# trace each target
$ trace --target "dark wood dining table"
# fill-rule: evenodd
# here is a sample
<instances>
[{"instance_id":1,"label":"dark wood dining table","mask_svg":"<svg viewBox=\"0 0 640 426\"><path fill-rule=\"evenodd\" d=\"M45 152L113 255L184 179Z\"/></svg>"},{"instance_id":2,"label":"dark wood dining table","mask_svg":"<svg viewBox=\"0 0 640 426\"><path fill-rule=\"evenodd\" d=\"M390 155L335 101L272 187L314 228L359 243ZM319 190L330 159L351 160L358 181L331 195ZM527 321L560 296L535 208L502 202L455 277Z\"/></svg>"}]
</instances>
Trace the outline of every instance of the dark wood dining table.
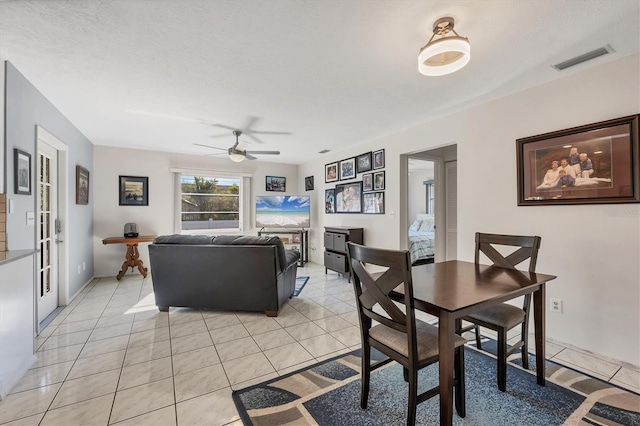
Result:
<instances>
[{"instance_id":1,"label":"dark wood dining table","mask_svg":"<svg viewBox=\"0 0 640 426\"><path fill-rule=\"evenodd\" d=\"M463 261L453 260L444 262L415 266L412 271L415 308L438 317L439 321L439 378L440 400L440 425L452 425L453 407L454 335L460 327L462 317L485 308L533 292L533 303L537 384L545 386L545 284L556 276L484 265ZM390 295L396 300L402 302L402 290L400 286Z\"/></svg>"}]
</instances>

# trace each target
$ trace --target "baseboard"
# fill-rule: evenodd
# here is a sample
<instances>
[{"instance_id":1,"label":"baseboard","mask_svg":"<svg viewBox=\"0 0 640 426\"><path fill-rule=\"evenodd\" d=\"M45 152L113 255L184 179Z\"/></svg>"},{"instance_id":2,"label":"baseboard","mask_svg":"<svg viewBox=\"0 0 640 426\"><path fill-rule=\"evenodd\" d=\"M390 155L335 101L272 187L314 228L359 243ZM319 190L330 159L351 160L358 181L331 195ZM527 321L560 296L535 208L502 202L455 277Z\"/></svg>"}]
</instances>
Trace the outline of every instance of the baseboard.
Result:
<instances>
[{"instance_id":1,"label":"baseboard","mask_svg":"<svg viewBox=\"0 0 640 426\"><path fill-rule=\"evenodd\" d=\"M6 398L11 390L19 381L29 369L37 360L37 355L33 354L32 356L27 358L23 364L13 371L11 376L0 379L0 401Z\"/></svg>"},{"instance_id":2,"label":"baseboard","mask_svg":"<svg viewBox=\"0 0 640 426\"><path fill-rule=\"evenodd\" d=\"M67 305L71 303L82 291L86 286L92 282L95 278L93 275L85 284L72 295L67 302Z\"/></svg>"}]
</instances>

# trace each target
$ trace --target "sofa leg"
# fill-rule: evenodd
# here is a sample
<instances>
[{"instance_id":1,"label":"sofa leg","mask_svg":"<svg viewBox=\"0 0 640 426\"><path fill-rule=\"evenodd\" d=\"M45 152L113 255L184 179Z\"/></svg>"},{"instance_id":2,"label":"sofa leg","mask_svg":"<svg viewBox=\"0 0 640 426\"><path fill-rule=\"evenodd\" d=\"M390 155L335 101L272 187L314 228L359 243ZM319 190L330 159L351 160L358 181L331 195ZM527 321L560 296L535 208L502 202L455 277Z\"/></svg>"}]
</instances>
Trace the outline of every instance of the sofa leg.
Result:
<instances>
[{"instance_id":1,"label":"sofa leg","mask_svg":"<svg viewBox=\"0 0 640 426\"><path fill-rule=\"evenodd\" d=\"M168 312L169 310L169 306L158 306L159 311L164 312Z\"/></svg>"},{"instance_id":2,"label":"sofa leg","mask_svg":"<svg viewBox=\"0 0 640 426\"><path fill-rule=\"evenodd\" d=\"M266 316L271 317L277 317L278 313L277 311L265 311Z\"/></svg>"}]
</instances>

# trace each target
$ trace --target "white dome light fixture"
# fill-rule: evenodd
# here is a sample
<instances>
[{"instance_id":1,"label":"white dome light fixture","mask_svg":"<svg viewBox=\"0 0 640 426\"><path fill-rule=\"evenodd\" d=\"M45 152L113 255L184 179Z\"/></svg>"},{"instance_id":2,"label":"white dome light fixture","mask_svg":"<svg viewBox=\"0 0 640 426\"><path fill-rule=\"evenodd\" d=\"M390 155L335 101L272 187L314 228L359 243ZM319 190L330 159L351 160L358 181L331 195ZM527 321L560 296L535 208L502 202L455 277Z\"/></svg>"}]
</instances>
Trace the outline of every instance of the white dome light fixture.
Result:
<instances>
[{"instance_id":1,"label":"white dome light fixture","mask_svg":"<svg viewBox=\"0 0 640 426\"><path fill-rule=\"evenodd\" d=\"M433 35L427 44L421 48L418 58L418 68L421 73L428 76L440 76L452 73L464 67L470 61L470 45L468 39L464 37L460 37L454 29L454 19L450 17L443 17L434 22ZM447 36L449 32L453 32L455 36ZM435 36L442 37L434 41Z\"/></svg>"},{"instance_id":2,"label":"white dome light fixture","mask_svg":"<svg viewBox=\"0 0 640 426\"><path fill-rule=\"evenodd\" d=\"M245 153L239 150L232 148L230 148L228 153L229 159L233 161L238 163L244 161L246 157Z\"/></svg>"}]
</instances>

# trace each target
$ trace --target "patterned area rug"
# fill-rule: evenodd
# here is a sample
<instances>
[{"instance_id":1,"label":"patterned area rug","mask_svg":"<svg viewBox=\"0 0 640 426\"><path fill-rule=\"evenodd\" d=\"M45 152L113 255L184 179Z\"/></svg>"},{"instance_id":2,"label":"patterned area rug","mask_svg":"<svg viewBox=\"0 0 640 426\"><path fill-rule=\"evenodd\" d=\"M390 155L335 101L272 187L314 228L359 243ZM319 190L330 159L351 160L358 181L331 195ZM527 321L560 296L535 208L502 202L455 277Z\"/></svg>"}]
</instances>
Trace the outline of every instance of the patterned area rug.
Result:
<instances>
[{"instance_id":1,"label":"patterned area rug","mask_svg":"<svg viewBox=\"0 0 640 426\"><path fill-rule=\"evenodd\" d=\"M547 362L547 385L543 387L536 384L535 373L510 364L507 375L507 391L503 393L496 388L496 359L471 347L465 347L466 396L466 418L460 418L454 413L454 425L608 425L640 425L640 396L602 381L563 367L552 362ZM360 359L358 350L293 373L233 393L233 399L245 425L335 425L346 426L375 425L386 426L406 423L407 385L404 381L401 368L396 362L372 372L368 409L360 410ZM439 423L439 398L435 397L418 405L416 425L435 425ZM420 392L437 383L437 363L419 371Z\"/></svg>"},{"instance_id":2,"label":"patterned area rug","mask_svg":"<svg viewBox=\"0 0 640 426\"><path fill-rule=\"evenodd\" d=\"M309 280L309 276L298 276L297 278L296 276L295 289L293 295L294 296L298 296L308 281Z\"/></svg>"}]
</instances>

